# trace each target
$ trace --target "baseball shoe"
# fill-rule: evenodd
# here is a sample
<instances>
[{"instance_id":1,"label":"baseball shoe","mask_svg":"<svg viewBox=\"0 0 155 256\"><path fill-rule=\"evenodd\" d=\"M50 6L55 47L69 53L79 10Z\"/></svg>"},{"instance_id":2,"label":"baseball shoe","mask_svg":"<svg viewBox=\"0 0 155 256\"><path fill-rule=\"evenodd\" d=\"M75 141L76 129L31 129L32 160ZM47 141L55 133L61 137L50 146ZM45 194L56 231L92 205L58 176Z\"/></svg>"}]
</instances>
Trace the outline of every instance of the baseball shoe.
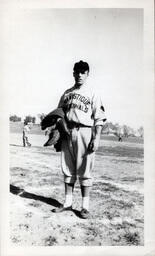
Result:
<instances>
[{"instance_id":1,"label":"baseball shoe","mask_svg":"<svg viewBox=\"0 0 155 256\"><path fill-rule=\"evenodd\" d=\"M72 211L72 206L67 207L61 206L60 207L52 210L52 212L57 213L59 213L65 211Z\"/></svg>"},{"instance_id":2,"label":"baseball shoe","mask_svg":"<svg viewBox=\"0 0 155 256\"><path fill-rule=\"evenodd\" d=\"M80 213L80 217L84 219L88 219L90 215L89 211L88 210L83 208Z\"/></svg>"}]
</instances>

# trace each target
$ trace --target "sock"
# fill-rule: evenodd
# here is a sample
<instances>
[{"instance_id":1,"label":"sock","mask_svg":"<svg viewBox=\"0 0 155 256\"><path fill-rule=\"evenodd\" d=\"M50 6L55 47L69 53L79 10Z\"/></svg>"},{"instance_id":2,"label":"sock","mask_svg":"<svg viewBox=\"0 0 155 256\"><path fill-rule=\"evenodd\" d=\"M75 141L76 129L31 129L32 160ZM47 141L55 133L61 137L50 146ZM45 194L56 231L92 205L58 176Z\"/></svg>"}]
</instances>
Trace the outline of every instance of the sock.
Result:
<instances>
[{"instance_id":1,"label":"sock","mask_svg":"<svg viewBox=\"0 0 155 256\"><path fill-rule=\"evenodd\" d=\"M89 197L83 197L82 200L82 208L89 210Z\"/></svg>"},{"instance_id":2,"label":"sock","mask_svg":"<svg viewBox=\"0 0 155 256\"><path fill-rule=\"evenodd\" d=\"M70 207L72 204L72 194L68 194L65 196L65 200L64 207Z\"/></svg>"}]
</instances>

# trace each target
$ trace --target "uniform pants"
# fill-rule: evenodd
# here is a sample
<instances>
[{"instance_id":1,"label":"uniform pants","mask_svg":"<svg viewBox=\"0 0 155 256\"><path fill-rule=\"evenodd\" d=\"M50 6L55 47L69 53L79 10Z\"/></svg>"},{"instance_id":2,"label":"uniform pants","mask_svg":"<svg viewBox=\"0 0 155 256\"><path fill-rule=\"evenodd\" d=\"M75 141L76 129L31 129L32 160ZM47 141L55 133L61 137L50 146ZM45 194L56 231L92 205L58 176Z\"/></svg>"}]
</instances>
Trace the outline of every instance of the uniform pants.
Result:
<instances>
[{"instance_id":1,"label":"uniform pants","mask_svg":"<svg viewBox=\"0 0 155 256\"><path fill-rule=\"evenodd\" d=\"M28 137L24 135L23 136L23 146L25 147L26 146L30 146L31 145L28 140Z\"/></svg>"},{"instance_id":2,"label":"uniform pants","mask_svg":"<svg viewBox=\"0 0 155 256\"><path fill-rule=\"evenodd\" d=\"M74 128L70 130L70 137L65 138L62 142L61 151L61 163L62 171L64 175L64 182L67 183L74 184L78 176L79 180L79 181L82 186L92 186L92 177L91 173L94 166L94 159L95 153L89 153L87 149L91 139L92 135L92 129L88 127L81 127L79 128Z\"/></svg>"}]
</instances>

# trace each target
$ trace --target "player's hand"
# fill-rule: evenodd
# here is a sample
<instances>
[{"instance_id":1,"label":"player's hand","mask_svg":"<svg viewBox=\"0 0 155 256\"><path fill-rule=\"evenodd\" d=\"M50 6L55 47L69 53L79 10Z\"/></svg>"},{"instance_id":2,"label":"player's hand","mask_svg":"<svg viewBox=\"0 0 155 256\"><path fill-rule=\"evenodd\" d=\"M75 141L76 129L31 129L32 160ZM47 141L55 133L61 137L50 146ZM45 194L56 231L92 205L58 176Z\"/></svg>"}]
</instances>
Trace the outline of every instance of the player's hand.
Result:
<instances>
[{"instance_id":1,"label":"player's hand","mask_svg":"<svg viewBox=\"0 0 155 256\"><path fill-rule=\"evenodd\" d=\"M91 153L97 151L97 150L99 146L99 138L93 138L90 142L88 146L88 152Z\"/></svg>"}]
</instances>

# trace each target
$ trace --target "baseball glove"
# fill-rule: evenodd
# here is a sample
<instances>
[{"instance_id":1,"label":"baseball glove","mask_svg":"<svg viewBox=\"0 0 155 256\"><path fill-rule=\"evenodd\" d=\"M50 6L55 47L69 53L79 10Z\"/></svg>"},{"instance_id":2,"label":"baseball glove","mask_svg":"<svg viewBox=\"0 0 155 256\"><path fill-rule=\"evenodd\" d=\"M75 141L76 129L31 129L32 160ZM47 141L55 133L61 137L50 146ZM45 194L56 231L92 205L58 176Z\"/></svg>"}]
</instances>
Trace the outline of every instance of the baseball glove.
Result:
<instances>
[{"instance_id":1,"label":"baseball glove","mask_svg":"<svg viewBox=\"0 0 155 256\"><path fill-rule=\"evenodd\" d=\"M48 127L53 126L56 122L56 118L52 116L48 116L48 115L42 120L41 125L41 129L44 130Z\"/></svg>"},{"instance_id":2,"label":"baseball glove","mask_svg":"<svg viewBox=\"0 0 155 256\"><path fill-rule=\"evenodd\" d=\"M56 129L54 130L53 130L50 132L48 141L44 144L45 147L48 146L56 145L60 138L60 132Z\"/></svg>"},{"instance_id":3,"label":"baseball glove","mask_svg":"<svg viewBox=\"0 0 155 256\"><path fill-rule=\"evenodd\" d=\"M59 131L61 135L61 137L66 136L68 135L69 137L70 133L69 130L67 126L67 124L64 118L59 118L61 119L58 119L56 126Z\"/></svg>"},{"instance_id":4,"label":"baseball glove","mask_svg":"<svg viewBox=\"0 0 155 256\"><path fill-rule=\"evenodd\" d=\"M41 129L44 130L48 127L49 127L53 126L56 122L58 118L64 118L64 112L62 108L58 108L54 110L44 117L42 121L41 122Z\"/></svg>"}]
</instances>

